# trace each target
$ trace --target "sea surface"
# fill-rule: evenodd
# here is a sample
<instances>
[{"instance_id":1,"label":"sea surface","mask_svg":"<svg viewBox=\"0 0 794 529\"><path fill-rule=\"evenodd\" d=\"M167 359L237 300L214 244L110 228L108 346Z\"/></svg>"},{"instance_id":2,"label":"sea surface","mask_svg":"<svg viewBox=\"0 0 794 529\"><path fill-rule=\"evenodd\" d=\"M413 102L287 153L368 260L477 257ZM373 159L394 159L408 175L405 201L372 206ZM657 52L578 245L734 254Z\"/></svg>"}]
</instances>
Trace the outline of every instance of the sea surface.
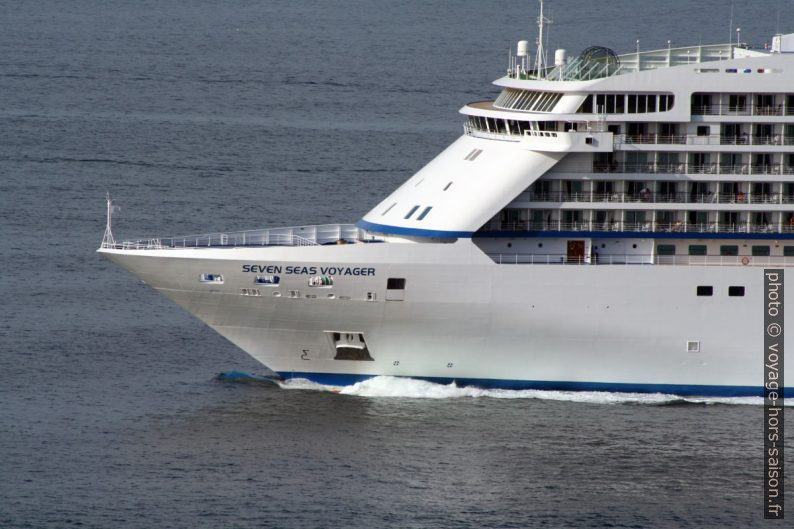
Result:
<instances>
[{"instance_id":1,"label":"sea surface","mask_svg":"<svg viewBox=\"0 0 794 529\"><path fill-rule=\"evenodd\" d=\"M266 369L164 298L96 254L105 224L105 192L110 192L122 208L113 225L118 239L330 222L354 222L461 133L461 105L497 94L490 82L504 73L515 40L535 38L536 1L346 1L1 0L0 6L0 528L302 528L765 527L762 518L762 410L757 399L684 399L667 395L488 391L385 378L335 390L293 380L280 386L259 379ZM739 25L742 40L761 47L777 31L794 32L793 1L585 1L552 0L549 48L565 47L572 55L595 43L623 52L680 45L725 42Z\"/></svg>"}]
</instances>

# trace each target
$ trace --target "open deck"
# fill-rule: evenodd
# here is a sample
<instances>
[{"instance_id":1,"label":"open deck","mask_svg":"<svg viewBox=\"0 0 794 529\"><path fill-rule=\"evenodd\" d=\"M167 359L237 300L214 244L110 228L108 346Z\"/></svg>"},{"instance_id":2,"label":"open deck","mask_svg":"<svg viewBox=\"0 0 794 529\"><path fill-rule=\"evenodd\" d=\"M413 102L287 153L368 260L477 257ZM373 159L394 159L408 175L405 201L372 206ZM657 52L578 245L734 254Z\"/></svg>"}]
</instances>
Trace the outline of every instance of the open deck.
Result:
<instances>
[{"instance_id":1,"label":"open deck","mask_svg":"<svg viewBox=\"0 0 794 529\"><path fill-rule=\"evenodd\" d=\"M333 244L349 244L363 242L376 242L377 238L353 224L325 224L291 227L272 228L182 236L158 237L135 240L115 241L106 237L100 248L107 249L138 250L180 248L296 246L309 246Z\"/></svg>"}]
</instances>

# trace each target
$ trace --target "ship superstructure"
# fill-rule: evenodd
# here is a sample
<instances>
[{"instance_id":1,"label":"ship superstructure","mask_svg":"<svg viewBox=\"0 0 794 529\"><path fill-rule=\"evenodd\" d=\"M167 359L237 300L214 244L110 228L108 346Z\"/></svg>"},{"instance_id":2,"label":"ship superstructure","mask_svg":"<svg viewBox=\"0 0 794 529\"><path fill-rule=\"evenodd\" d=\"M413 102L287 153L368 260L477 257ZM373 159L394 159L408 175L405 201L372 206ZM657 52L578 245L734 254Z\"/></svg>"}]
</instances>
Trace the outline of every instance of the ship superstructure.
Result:
<instances>
[{"instance_id":1,"label":"ship superstructure","mask_svg":"<svg viewBox=\"0 0 794 529\"><path fill-rule=\"evenodd\" d=\"M495 100L469 103L460 110L465 115L464 134L354 225L325 225L115 242L109 226L100 252L134 273L282 376L342 384L377 375L406 376L498 387L659 391L687 394L761 395L762 291L764 268L787 269L794 264L794 35L776 35L769 50L755 51L736 43L643 51L620 55L602 47L590 47L574 58L557 49L553 66L546 66L540 49L531 69L527 43L522 41L506 75L494 82L503 90Z\"/></svg>"}]
</instances>

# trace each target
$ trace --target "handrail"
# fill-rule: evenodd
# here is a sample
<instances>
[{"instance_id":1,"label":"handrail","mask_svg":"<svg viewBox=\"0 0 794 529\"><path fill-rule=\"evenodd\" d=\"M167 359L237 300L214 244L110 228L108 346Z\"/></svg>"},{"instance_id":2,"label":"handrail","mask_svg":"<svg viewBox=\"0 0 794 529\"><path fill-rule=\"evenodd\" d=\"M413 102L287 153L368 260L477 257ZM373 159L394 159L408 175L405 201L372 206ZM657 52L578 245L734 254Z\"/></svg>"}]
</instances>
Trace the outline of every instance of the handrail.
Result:
<instances>
[{"instance_id":1,"label":"handrail","mask_svg":"<svg viewBox=\"0 0 794 529\"><path fill-rule=\"evenodd\" d=\"M758 256L740 255L734 256L712 255L670 255L648 254L594 254L586 256L570 256L565 254L486 253L497 264L541 264L556 265L561 264L572 265L670 265L707 266L794 266L794 257L784 256Z\"/></svg>"},{"instance_id":2,"label":"handrail","mask_svg":"<svg viewBox=\"0 0 794 529\"><path fill-rule=\"evenodd\" d=\"M237 247L266 246L314 246L328 244L352 243L376 240L364 230L353 224L325 224L317 225L250 230L170 237L107 242L103 241L101 248L129 250L153 250L177 248Z\"/></svg>"},{"instance_id":3,"label":"handrail","mask_svg":"<svg viewBox=\"0 0 794 529\"><path fill-rule=\"evenodd\" d=\"M686 223L682 221L665 222L661 221L630 222L617 220L600 222L594 221L588 221L566 222L554 218L549 221L534 222L528 221L518 221L514 222L490 221L481 228L480 232L534 232L538 231L553 232L561 231L566 232L574 231L591 232L634 232L651 233L655 232L674 233L729 233L733 234L760 233L794 233L794 224L730 224L714 222L696 223Z\"/></svg>"},{"instance_id":4,"label":"handrail","mask_svg":"<svg viewBox=\"0 0 794 529\"><path fill-rule=\"evenodd\" d=\"M556 191L544 193L527 193L526 200L530 202L570 202L593 203L597 202L620 203L651 203L722 204L789 204L794 203L794 195L782 193L752 193L736 192L724 193L654 192L645 188L633 193L623 192L576 192ZM522 201L520 195L517 200Z\"/></svg>"}]
</instances>

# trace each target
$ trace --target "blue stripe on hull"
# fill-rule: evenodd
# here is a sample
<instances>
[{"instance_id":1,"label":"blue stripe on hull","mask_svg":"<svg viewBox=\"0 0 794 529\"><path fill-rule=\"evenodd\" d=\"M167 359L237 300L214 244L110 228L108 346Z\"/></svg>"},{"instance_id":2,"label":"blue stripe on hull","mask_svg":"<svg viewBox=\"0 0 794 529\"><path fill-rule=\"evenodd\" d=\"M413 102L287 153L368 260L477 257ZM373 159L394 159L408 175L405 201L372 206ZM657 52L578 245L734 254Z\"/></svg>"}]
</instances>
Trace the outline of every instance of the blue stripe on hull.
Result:
<instances>
[{"instance_id":1,"label":"blue stripe on hull","mask_svg":"<svg viewBox=\"0 0 794 529\"><path fill-rule=\"evenodd\" d=\"M499 389L522 390L527 389L569 391L592 391L634 393L661 393L685 396L720 397L763 397L763 386L735 386L660 384L545 381L488 379L433 377L409 377L411 378L441 384L455 383L459 386L471 386L489 389ZM298 378L307 379L323 385L346 386L372 378L377 375L298 372L278 372L283 379ZM784 391L784 398L794 398L794 387L787 387Z\"/></svg>"}]
</instances>

